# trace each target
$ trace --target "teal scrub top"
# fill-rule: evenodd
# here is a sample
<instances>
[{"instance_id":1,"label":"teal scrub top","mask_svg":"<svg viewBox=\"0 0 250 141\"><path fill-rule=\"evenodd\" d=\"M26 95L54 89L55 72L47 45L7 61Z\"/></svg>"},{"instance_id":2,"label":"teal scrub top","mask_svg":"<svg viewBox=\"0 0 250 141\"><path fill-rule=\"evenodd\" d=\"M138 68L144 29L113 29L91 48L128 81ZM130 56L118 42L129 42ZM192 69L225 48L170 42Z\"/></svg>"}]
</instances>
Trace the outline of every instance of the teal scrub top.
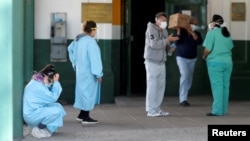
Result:
<instances>
[{"instance_id":1,"label":"teal scrub top","mask_svg":"<svg viewBox=\"0 0 250 141\"><path fill-rule=\"evenodd\" d=\"M233 43L231 36L227 37L224 37L222 33L222 28L215 27L215 28L209 31L208 32L203 43L203 46L210 51L209 55L207 57L206 61L209 62L217 62L228 63L232 63L232 59L231 55L232 55L231 51L234 46Z\"/></svg>"}]
</instances>

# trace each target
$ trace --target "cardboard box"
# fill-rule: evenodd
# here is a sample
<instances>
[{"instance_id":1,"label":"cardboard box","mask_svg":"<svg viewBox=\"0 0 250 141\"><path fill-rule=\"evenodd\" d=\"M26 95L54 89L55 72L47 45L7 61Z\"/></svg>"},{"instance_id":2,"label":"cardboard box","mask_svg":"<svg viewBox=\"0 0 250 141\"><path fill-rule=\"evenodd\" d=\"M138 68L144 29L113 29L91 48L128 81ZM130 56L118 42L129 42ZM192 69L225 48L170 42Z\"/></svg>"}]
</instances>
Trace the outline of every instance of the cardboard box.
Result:
<instances>
[{"instance_id":1,"label":"cardboard box","mask_svg":"<svg viewBox=\"0 0 250 141\"><path fill-rule=\"evenodd\" d=\"M186 30L191 31L190 20L190 16L185 14L178 13L170 15L169 20L169 24L168 28L171 29L175 29L177 27L185 28Z\"/></svg>"}]
</instances>

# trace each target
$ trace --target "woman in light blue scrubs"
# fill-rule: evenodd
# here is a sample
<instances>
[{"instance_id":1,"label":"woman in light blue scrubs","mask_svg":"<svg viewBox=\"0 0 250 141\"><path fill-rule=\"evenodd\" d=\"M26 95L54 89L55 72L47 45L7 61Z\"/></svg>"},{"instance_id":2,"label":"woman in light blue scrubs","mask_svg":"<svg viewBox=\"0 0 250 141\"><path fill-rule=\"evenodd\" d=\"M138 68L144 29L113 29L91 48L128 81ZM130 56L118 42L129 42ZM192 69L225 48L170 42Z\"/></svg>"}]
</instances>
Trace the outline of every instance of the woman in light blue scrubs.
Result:
<instances>
[{"instance_id":1,"label":"woman in light blue scrubs","mask_svg":"<svg viewBox=\"0 0 250 141\"><path fill-rule=\"evenodd\" d=\"M57 128L63 126L63 118L66 114L66 113L62 105L59 103L57 101L61 94L62 90L61 85L59 81L59 73L56 72L52 64L47 64L42 70L35 74L33 76L29 83L26 86L24 90L23 103L23 117L28 126L33 128L31 133L34 137L39 138L48 137L52 136L53 133L57 132Z\"/></svg>"},{"instance_id":2,"label":"woman in light blue scrubs","mask_svg":"<svg viewBox=\"0 0 250 141\"><path fill-rule=\"evenodd\" d=\"M101 55L101 51L99 46L94 38L97 32L97 24L93 21L86 21L83 25L83 33L79 34L76 38L68 47L69 58L76 73L76 78L75 97L74 108L79 109L80 111L78 116L77 116L76 120L81 122L83 124L95 124L99 121L91 118L90 113L95 107L96 104L100 104L100 95L101 95L100 91L103 74L103 69Z\"/></svg>"},{"instance_id":3,"label":"woman in light blue scrubs","mask_svg":"<svg viewBox=\"0 0 250 141\"><path fill-rule=\"evenodd\" d=\"M205 47L203 55L203 59L207 60L207 65L208 73L210 80L212 90L213 100L212 109L210 113L207 113L207 116L221 116L226 114L228 110L229 93L230 81L233 65L232 57L232 53L231 51L234 46L233 43L230 33L224 23L222 16L218 15L213 15L212 20L213 21L209 24L209 28L210 30L207 34L203 43L204 48Z\"/></svg>"}]
</instances>

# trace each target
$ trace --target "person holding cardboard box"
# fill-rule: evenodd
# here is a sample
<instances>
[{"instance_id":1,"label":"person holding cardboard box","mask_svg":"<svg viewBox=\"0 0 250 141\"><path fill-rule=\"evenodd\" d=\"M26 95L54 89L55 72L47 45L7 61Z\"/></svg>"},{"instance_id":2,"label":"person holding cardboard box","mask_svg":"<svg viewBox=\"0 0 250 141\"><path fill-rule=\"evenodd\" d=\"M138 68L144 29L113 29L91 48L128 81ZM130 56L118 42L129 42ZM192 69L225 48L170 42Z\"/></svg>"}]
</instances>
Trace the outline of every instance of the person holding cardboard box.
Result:
<instances>
[{"instance_id":1,"label":"person holding cardboard box","mask_svg":"<svg viewBox=\"0 0 250 141\"><path fill-rule=\"evenodd\" d=\"M197 54L197 49L198 45L201 45L203 41L201 34L196 30L197 28L198 20L195 18L191 18L190 21L190 25L189 25L192 30L190 31L189 32L187 28L181 27L177 27L177 34L180 39L181 40L176 41L176 51L175 49L176 54L176 58L177 64L179 68L180 73L179 92L179 99L180 105L186 107L186 106L190 106L190 103L188 101L188 94L189 90L191 87L193 79L193 74L195 66Z\"/></svg>"},{"instance_id":2,"label":"person holding cardboard box","mask_svg":"<svg viewBox=\"0 0 250 141\"><path fill-rule=\"evenodd\" d=\"M162 110L161 107L162 102L164 97L165 89L166 70L165 66L166 58L166 48L168 43L172 41L175 41L179 39L178 37L173 37L172 35L168 35L168 33L166 29L167 25L167 17L165 13L163 12L159 12L158 14L157 12L155 19L155 23L148 22L146 31L145 40L145 46L144 55L147 81L146 98L146 108L147 116L152 117L165 116L169 114L169 113Z\"/></svg>"},{"instance_id":3,"label":"person holding cardboard box","mask_svg":"<svg viewBox=\"0 0 250 141\"><path fill-rule=\"evenodd\" d=\"M190 26L190 21L191 17L188 15L187 14L175 13L176 14L172 14L169 19L169 24L168 28L171 29L183 28L187 30L190 34L193 33L193 32Z\"/></svg>"}]
</instances>

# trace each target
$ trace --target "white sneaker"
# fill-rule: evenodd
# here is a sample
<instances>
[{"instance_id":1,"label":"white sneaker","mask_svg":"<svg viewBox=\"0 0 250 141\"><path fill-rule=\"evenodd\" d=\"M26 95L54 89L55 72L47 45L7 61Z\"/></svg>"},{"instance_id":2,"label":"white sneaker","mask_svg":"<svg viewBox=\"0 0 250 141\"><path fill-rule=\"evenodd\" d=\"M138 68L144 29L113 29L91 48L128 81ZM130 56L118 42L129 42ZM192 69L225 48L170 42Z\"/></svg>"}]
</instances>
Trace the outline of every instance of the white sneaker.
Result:
<instances>
[{"instance_id":1,"label":"white sneaker","mask_svg":"<svg viewBox=\"0 0 250 141\"><path fill-rule=\"evenodd\" d=\"M46 129L39 129L38 127L34 127L32 130L31 134L33 134L31 135L37 138L50 137L52 134Z\"/></svg>"},{"instance_id":2,"label":"white sneaker","mask_svg":"<svg viewBox=\"0 0 250 141\"><path fill-rule=\"evenodd\" d=\"M158 113L162 116L166 116L170 114L169 113L162 110Z\"/></svg>"},{"instance_id":3,"label":"white sneaker","mask_svg":"<svg viewBox=\"0 0 250 141\"><path fill-rule=\"evenodd\" d=\"M37 138L41 138L42 137L40 133L40 129L38 127L34 127L32 130L31 134L33 134L31 135Z\"/></svg>"},{"instance_id":4,"label":"white sneaker","mask_svg":"<svg viewBox=\"0 0 250 141\"><path fill-rule=\"evenodd\" d=\"M159 113L147 113L147 116L150 117L158 117L162 115Z\"/></svg>"},{"instance_id":5,"label":"white sneaker","mask_svg":"<svg viewBox=\"0 0 250 141\"><path fill-rule=\"evenodd\" d=\"M82 122L83 120L82 119L77 117L76 119L77 121Z\"/></svg>"},{"instance_id":6,"label":"white sneaker","mask_svg":"<svg viewBox=\"0 0 250 141\"><path fill-rule=\"evenodd\" d=\"M52 132L51 134L45 127L44 129L40 129L43 133L45 136L46 137L51 137L52 136Z\"/></svg>"}]
</instances>

